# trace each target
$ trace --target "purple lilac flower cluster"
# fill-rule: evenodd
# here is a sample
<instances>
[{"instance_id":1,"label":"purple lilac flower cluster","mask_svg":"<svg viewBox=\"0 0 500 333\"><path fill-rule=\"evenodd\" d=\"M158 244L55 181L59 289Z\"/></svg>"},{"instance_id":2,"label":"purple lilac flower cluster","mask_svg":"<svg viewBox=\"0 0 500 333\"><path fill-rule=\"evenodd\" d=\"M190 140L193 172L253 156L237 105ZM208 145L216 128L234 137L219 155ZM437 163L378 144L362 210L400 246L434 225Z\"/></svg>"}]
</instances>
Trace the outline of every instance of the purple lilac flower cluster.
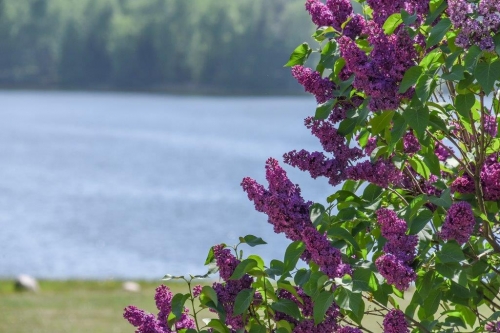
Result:
<instances>
[{"instance_id":1,"label":"purple lilac flower cluster","mask_svg":"<svg viewBox=\"0 0 500 333\"><path fill-rule=\"evenodd\" d=\"M339 327L338 323L340 314L339 308L334 302L326 311L324 319L320 324L315 325L313 317L313 310L314 306L312 298L305 293L302 288L296 286L295 288L300 299L299 301L292 293L283 289L280 290L277 295L279 299L287 299L296 303L304 319L300 321L300 322L290 316L278 311L275 314L275 321L285 320L294 325L293 333L336 333Z\"/></svg>"},{"instance_id":2,"label":"purple lilac flower cluster","mask_svg":"<svg viewBox=\"0 0 500 333\"><path fill-rule=\"evenodd\" d=\"M409 36L406 30L402 29L395 34L387 36L380 27L374 21L368 22L363 30L363 34L368 35L368 41L373 48L368 55L351 39L346 37L339 38L338 42L341 55L346 60L346 68L356 76L353 82L353 87L364 92L371 97L369 106L372 111L391 110L397 109L402 99L411 97L413 93L412 88L403 94L398 93L399 86L406 71L416 63L417 55L414 46L415 41Z\"/></svg>"},{"instance_id":3,"label":"purple lilac flower cluster","mask_svg":"<svg viewBox=\"0 0 500 333\"><path fill-rule=\"evenodd\" d=\"M404 152L407 154L412 155L418 152L421 148L421 146L418 140L415 136L412 131L408 131L404 136L403 140L403 144Z\"/></svg>"},{"instance_id":4,"label":"purple lilac flower cluster","mask_svg":"<svg viewBox=\"0 0 500 333\"><path fill-rule=\"evenodd\" d=\"M406 235L407 225L405 221L397 217L395 212L385 208L381 208L376 212L377 220L381 227L382 236L387 239L384 249L385 254L380 257L376 260L376 266L382 276L386 279L389 284L393 284L400 290L406 290L411 282L416 280L416 276L414 270L409 266L415 258L415 251L418 243L418 239L416 235Z\"/></svg>"},{"instance_id":5,"label":"purple lilac flower cluster","mask_svg":"<svg viewBox=\"0 0 500 333\"><path fill-rule=\"evenodd\" d=\"M334 113L333 111L327 120L316 120L311 117L305 119L305 125L320 141L325 151L334 155L334 158L329 158L320 152L309 152L305 150L296 151L296 150L289 152L284 155L284 162L298 168L303 171L308 171L314 179L320 176L329 177L329 183L334 186L346 179L344 170L348 167L349 161L354 161L359 159L363 156L363 152L358 147L350 148L344 136L338 133L334 125L345 117L345 108L338 108Z\"/></svg>"},{"instance_id":6,"label":"purple lilac flower cluster","mask_svg":"<svg viewBox=\"0 0 500 333\"><path fill-rule=\"evenodd\" d=\"M485 325L485 330L489 332L491 332L500 333L500 321L496 322L490 322Z\"/></svg>"},{"instance_id":7,"label":"purple lilac flower cluster","mask_svg":"<svg viewBox=\"0 0 500 333\"><path fill-rule=\"evenodd\" d=\"M185 308L180 320L175 323L175 328L173 331L167 324L167 319L171 312L171 308L172 294L168 287L161 285L156 290L155 299L157 308L159 312L156 319L153 314L149 314L142 310L134 306L129 306L125 309L124 316L133 326L137 327L136 333L168 333L184 329L195 328L194 320L188 315L189 310Z\"/></svg>"},{"instance_id":8,"label":"purple lilac flower cluster","mask_svg":"<svg viewBox=\"0 0 500 333\"><path fill-rule=\"evenodd\" d=\"M454 239L461 245L468 241L473 232L475 224L475 218L470 204L463 201L454 204L448 209L447 215L441 229L440 236L443 240L447 240Z\"/></svg>"},{"instance_id":9,"label":"purple lilac flower cluster","mask_svg":"<svg viewBox=\"0 0 500 333\"><path fill-rule=\"evenodd\" d=\"M320 73L309 68L307 68L301 65L297 65L292 67L292 74L295 79L304 87L305 91L315 95L317 103L324 103L329 100L333 98L333 91L336 87L334 83L327 78L322 78Z\"/></svg>"},{"instance_id":10,"label":"purple lilac flower cluster","mask_svg":"<svg viewBox=\"0 0 500 333\"><path fill-rule=\"evenodd\" d=\"M358 14L354 14L352 6L349 0L327 0L326 5L319 0L307 0L305 6L310 15L312 20L318 27L323 26L331 26L338 31L342 31L344 35L354 39L361 33L365 23L364 18ZM344 28L342 25L348 21Z\"/></svg>"},{"instance_id":11,"label":"purple lilac flower cluster","mask_svg":"<svg viewBox=\"0 0 500 333\"><path fill-rule=\"evenodd\" d=\"M236 297L240 291L251 288L253 280L247 273L240 280L229 280L229 279L240 262L231 252L231 251L221 244L213 247L213 251L216 262L219 269L219 275L224 281L224 283L214 282L213 287L216 293L219 303L221 303L226 313L226 318L225 323L234 330L237 330L243 328L245 324L242 315L233 315L234 304Z\"/></svg>"},{"instance_id":12,"label":"purple lilac flower cluster","mask_svg":"<svg viewBox=\"0 0 500 333\"><path fill-rule=\"evenodd\" d=\"M492 137L496 137L497 133L498 130L496 117L493 115L485 115L484 124L485 122L485 133L486 133Z\"/></svg>"},{"instance_id":13,"label":"purple lilac flower cluster","mask_svg":"<svg viewBox=\"0 0 500 333\"><path fill-rule=\"evenodd\" d=\"M392 309L385 317L383 321L384 333L408 333L410 332L407 321L406 321L404 313L400 310Z\"/></svg>"},{"instance_id":14,"label":"purple lilac flower cluster","mask_svg":"<svg viewBox=\"0 0 500 333\"><path fill-rule=\"evenodd\" d=\"M288 238L294 241L298 240L303 241L306 247L306 251L303 255L303 259L307 260L311 260L319 265L321 270L331 278L341 277L352 272L350 266L342 262L340 251L331 245L325 235L320 234L313 225L309 216L309 208L312 202L305 202L300 193L300 188L292 183L288 178L285 171L281 168L275 159L270 158L266 163L266 178L269 184L268 190L251 178L244 178L241 184L249 199L254 202L256 210L267 214L269 223L273 225L275 233L279 233L283 232Z\"/></svg>"},{"instance_id":15,"label":"purple lilac flower cluster","mask_svg":"<svg viewBox=\"0 0 500 333\"><path fill-rule=\"evenodd\" d=\"M402 174L400 170L398 170L390 160L380 159L373 163L369 161L364 161L353 166L348 167L345 172L347 179L356 180L364 180L386 189L391 184L398 184L402 179Z\"/></svg>"},{"instance_id":16,"label":"purple lilac flower cluster","mask_svg":"<svg viewBox=\"0 0 500 333\"><path fill-rule=\"evenodd\" d=\"M434 151L436 156L437 156L440 161L446 161L451 155L449 151L445 148L444 144L440 141L438 142L436 142Z\"/></svg>"},{"instance_id":17,"label":"purple lilac flower cluster","mask_svg":"<svg viewBox=\"0 0 500 333\"><path fill-rule=\"evenodd\" d=\"M491 154L486 160L481 171L480 176L483 191L484 199L490 201L495 201L500 200L500 162L498 162L498 154ZM467 174L463 174L462 176L456 178L451 185L451 191L463 194L471 194L475 192L475 183L471 176Z\"/></svg>"},{"instance_id":18,"label":"purple lilac flower cluster","mask_svg":"<svg viewBox=\"0 0 500 333\"><path fill-rule=\"evenodd\" d=\"M495 45L492 36L500 31L500 3L495 0L481 0L478 4L474 4L465 0L448 0L448 14L455 29L461 29L455 40L455 44L460 47L467 49L473 45L477 45L483 50L490 51L494 51Z\"/></svg>"},{"instance_id":19,"label":"purple lilac flower cluster","mask_svg":"<svg viewBox=\"0 0 500 333\"><path fill-rule=\"evenodd\" d=\"M368 5L373 9L373 19L381 28L389 16L395 13L400 13L402 9L411 14L415 13L417 14L420 22L422 16L429 12L429 1L423 0L396 0L392 1L382 0L367 0Z\"/></svg>"}]
</instances>

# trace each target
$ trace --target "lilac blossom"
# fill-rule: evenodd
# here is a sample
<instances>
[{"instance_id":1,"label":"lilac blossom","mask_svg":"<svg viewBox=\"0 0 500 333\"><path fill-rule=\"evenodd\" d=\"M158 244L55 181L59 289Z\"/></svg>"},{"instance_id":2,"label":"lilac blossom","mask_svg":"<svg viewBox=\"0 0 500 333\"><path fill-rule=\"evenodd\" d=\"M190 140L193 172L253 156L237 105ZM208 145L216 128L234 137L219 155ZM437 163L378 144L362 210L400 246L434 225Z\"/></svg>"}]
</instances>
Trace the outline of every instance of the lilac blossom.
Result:
<instances>
[{"instance_id":1,"label":"lilac blossom","mask_svg":"<svg viewBox=\"0 0 500 333\"><path fill-rule=\"evenodd\" d=\"M390 184L398 184L402 179L402 172L396 168L393 163L388 160L380 159L373 163L369 161L364 161L353 166L347 168L346 173L347 179L356 180L364 180L386 189Z\"/></svg>"},{"instance_id":2,"label":"lilac blossom","mask_svg":"<svg viewBox=\"0 0 500 333\"><path fill-rule=\"evenodd\" d=\"M415 136L411 130L404 135L403 142L404 152L407 154L412 155L418 152L421 148L421 146L418 140Z\"/></svg>"},{"instance_id":3,"label":"lilac blossom","mask_svg":"<svg viewBox=\"0 0 500 333\"><path fill-rule=\"evenodd\" d=\"M495 201L500 200L500 163L496 162L494 163L486 163L483 168L481 172L481 179L483 186L483 192L485 200Z\"/></svg>"},{"instance_id":4,"label":"lilac blossom","mask_svg":"<svg viewBox=\"0 0 500 333\"><path fill-rule=\"evenodd\" d=\"M485 129L484 127L485 133L486 133L492 137L496 137L497 133L497 121L495 116L487 115L484 116L484 121Z\"/></svg>"},{"instance_id":5,"label":"lilac blossom","mask_svg":"<svg viewBox=\"0 0 500 333\"><path fill-rule=\"evenodd\" d=\"M445 240L454 239L461 245L468 241L474 229L475 223L474 215L470 204L463 201L454 204L450 207L440 232L440 237Z\"/></svg>"},{"instance_id":6,"label":"lilac blossom","mask_svg":"<svg viewBox=\"0 0 500 333\"><path fill-rule=\"evenodd\" d=\"M447 149L445 147L443 143L439 141L440 142L436 142L434 151L436 156L437 156L440 161L446 161L451 155Z\"/></svg>"},{"instance_id":7,"label":"lilac blossom","mask_svg":"<svg viewBox=\"0 0 500 333\"><path fill-rule=\"evenodd\" d=\"M153 314L149 314L142 310L141 310L134 306L128 306L125 310L123 315L133 326L137 327L136 333L169 333L173 331L167 326L167 319L171 312L171 308L172 294L169 288L161 284L156 290L155 297L156 306L159 311L157 318ZM194 320L188 315L188 309L185 307L181 317L175 324L175 329L177 330L195 328Z\"/></svg>"},{"instance_id":8,"label":"lilac blossom","mask_svg":"<svg viewBox=\"0 0 500 333\"><path fill-rule=\"evenodd\" d=\"M402 291L407 290L409 287L410 283L416 280L416 275L413 269L407 265L401 260L392 254L384 254L378 258L375 263L378 270L381 275L386 279L387 283L393 285L398 289Z\"/></svg>"},{"instance_id":9,"label":"lilac blossom","mask_svg":"<svg viewBox=\"0 0 500 333\"><path fill-rule=\"evenodd\" d=\"M359 328L349 327L351 326L346 326L341 328L335 333L362 333L362 332Z\"/></svg>"},{"instance_id":10,"label":"lilac blossom","mask_svg":"<svg viewBox=\"0 0 500 333\"><path fill-rule=\"evenodd\" d=\"M225 248L225 246L221 244L222 245L217 245L213 247L214 256L216 260L216 264L219 269L219 275L224 281L228 281L229 279L240 262L231 252L230 249Z\"/></svg>"},{"instance_id":11,"label":"lilac blossom","mask_svg":"<svg viewBox=\"0 0 500 333\"><path fill-rule=\"evenodd\" d=\"M475 186L474 181L471 176L468 175L470 174L464 174L464 175L457 177L452 183L450 188L453 193L456 192L463 194L467 194L474 193L475 191Z\"/></svg>"},{"instance_id":12,"label":"lilac blossom","mask_svg":"<svg viewBox=\"0 0 500 333\"><path fill-rule=\"evenodd\" d=\"M320 73L309 68L307 68L301 65L297 65L292 67L291 71L294 78L304 87L305 91L315 95L318 104L324 103L329 100L333 98L333 91L336 87L334 83L327 78L322 78Z\"/></svg>"},{"instance_id":13,"label":"lilac blossom","mask_svg":"<svg viewBox=\"0 0 500 333\"><path fill-rule=\"evenodd\" d=\"M485 325L485 329L487 332L491 332L500 333L500 321L496 322L489 322Z\"/></svg>"},{"instance_id":14,"label":"lilac blossom","mask_svg":"<svg viewBox=\"0 0 500 333\"><path fill-rule=\"evenodd\" d=\"M333 15L329 8L319 0L307 0L305 5L306 9L309 13L314 24L316 24L318 27L323 26L332 26L334 21Z\"/></svg>"},{"instance_id":15,"label":"lilac blossom","mask_svg":"<svg viewBox=\"0 0 500 333\"><path fill-rule=\"evenodd\" d=\"M400 310L396 309L393 309L388 312L383 321L384 333L408 333L410 332L407 321L406 321L404 313Z\"/></svg>"},{"instance_id":16,"label":"lilac blossom","mask_svg":"<svg viewBox=\"0 0 500 333\"><path fill-rule=\"evenodd\" d=\"M200 293L201 295L202 290L202 286L201 285L197 285L193 287L193 292L192 290L193 296L194 298L199 297Z\"/></svg>"},{"instance_id":17,"label":"lilac blossom","mask_svg":"<svg viewBox=\"0 0 500 333\"><path fill-rule=\"evenodd\" d=\"M288 178L285 171L281 168L275 159L269 158L266 164L266 178L269 184L268 190L251 178L244 178L242 182L242 187L247 194L250 200L254 201L255 206L257 211L263 212L268 215L268 222L272 224L276 233L283 233L290 239L295 241L299 240L304 242L306 249L302 257L306 261L312 260L318 264L323 272L331 278L340 277L347 273L351 272L350 267L342 262L340 251L332 246L324 235L320 234L313 225L309 216L309 208L312 203L304 200L301 195L300 188L292 183Z\"/></svg>"}]
</instances>

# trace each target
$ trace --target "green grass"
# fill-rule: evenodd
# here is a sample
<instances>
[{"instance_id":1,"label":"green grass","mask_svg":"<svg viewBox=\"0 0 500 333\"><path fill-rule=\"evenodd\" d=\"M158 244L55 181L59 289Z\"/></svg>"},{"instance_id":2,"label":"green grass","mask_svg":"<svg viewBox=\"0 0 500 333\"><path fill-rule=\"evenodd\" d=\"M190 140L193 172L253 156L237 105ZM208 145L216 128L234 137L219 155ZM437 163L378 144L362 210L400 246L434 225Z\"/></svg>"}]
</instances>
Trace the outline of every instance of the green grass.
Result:
<instances>
[{"instance_id":1,"label":"green grass","mask_svg":"<svg viewBox=\"0 0 500 333\"><path fill-rule=\"evenodd\" d=\"M152 313L157 313L154 298L155 289L163 281L139 281L142 290L137 293L132 293L122 290L122 281L83 281L79 280L61 281L40 281L40 292L36 293L14 291L14 281L0 280L0 332L19 333L109 333L134 332L134 328L122 317L123 309L129 305L133 305ZM363 324L375 332L382 332L379 325L381 317L364 316ZM178 292L188 292L185 283L167 283L174 294ZM407 306L407 300L397 300L403 308ZM367 304L367 308L371 305Z\"/></svg>"},{"instance_id":2,"label":"green grass","mask_svg":"<svg viewBox=\"0 0 500 333\"><path fill-rule=\"evenodd\" d=\"M122 317L123 309L128 305L135 305L145 310L153 313L157 312L154 301L154 290L163 281L140 281L141 291L137 293L132 293L122 290L122 281L40 281L40 293L20 292L15 292L13 281L1 280L0 285L0 332L19 333L90 333L106 333L133 332L134 328ZM170 284L173 293L187 291L184 284Z\"/></svg>"}]
</instances>

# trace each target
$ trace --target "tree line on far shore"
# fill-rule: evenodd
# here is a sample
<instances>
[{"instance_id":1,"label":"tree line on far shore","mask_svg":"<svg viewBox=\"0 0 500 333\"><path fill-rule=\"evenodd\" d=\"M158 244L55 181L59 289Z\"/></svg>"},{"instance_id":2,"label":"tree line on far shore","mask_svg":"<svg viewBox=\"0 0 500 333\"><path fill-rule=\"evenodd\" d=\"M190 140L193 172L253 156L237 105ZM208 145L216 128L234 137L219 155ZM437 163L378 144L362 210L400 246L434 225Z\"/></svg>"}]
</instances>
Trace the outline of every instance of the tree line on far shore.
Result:
<instances>
[{"instance_id":1,"label":"tree line on far shore","mask_svg":"<svg viewBox=\"0 0 500 333\"><path fill-rule=\"evenodd\" d=\"M303 0L124 0L0 0L0 86L4 88L59 88L82 89L155 90L178 92L247 93L287 93L301 91L283 65L296 45L306 38L311 29L311 24L304 12Z\"/></svg>"}]
</instances>

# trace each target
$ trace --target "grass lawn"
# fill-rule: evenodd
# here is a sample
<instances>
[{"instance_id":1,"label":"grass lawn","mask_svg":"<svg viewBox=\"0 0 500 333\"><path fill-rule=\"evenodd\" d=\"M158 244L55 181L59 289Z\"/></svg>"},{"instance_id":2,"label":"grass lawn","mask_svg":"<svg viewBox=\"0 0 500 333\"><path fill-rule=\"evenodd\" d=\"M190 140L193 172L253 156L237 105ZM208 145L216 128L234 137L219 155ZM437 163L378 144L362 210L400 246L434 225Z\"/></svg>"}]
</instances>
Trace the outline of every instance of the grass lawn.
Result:
<instances>
[{"instance_id":1,"label":"grass lawn","mask_svg":"<svg viewBox=\"0 0 500 333\"><path fill-rule=\"evenodd\" d=\"M20 333L103 333L134 332L134 328L122 317L123 309L128 305L133 305L152 313L157 313L154 298L155 288L164 281L138 281L142 288L140 292L133 293L122 290L122 281L81 281L77 280L63 281L40 281L41 291L36 294L28 292L15 292L14 287L14 281L0 280L0 332ZM382 319L366 316L363 321L365 326L376 332L382 332L378 323ZM168 284L174 294L178 292L188 292L184 283L172 283ZM401 305L406 306L404 299L399 301Z\"/></svg>"},{"instance_id":2,"label":"grass lawn","mask_svg":"<svg viewBox=\"0 0 500 333\"><path fill-rule=\"evenodd\" d=\"M142 288L140 292L133 293L122 290L122 281L40 281L41 291L37 294L26 292L15 292L13 281L0 280L0 332L19 333L101 333L134 332L134 328L122 317L123 309L128 305L135 305L149 312L157 313L154 300L154 290L163 281L145 282L139 282ZM188 291L184 284L170 284L169 285L174 293L181 291Z\"/></svg>"}]
</instances>

